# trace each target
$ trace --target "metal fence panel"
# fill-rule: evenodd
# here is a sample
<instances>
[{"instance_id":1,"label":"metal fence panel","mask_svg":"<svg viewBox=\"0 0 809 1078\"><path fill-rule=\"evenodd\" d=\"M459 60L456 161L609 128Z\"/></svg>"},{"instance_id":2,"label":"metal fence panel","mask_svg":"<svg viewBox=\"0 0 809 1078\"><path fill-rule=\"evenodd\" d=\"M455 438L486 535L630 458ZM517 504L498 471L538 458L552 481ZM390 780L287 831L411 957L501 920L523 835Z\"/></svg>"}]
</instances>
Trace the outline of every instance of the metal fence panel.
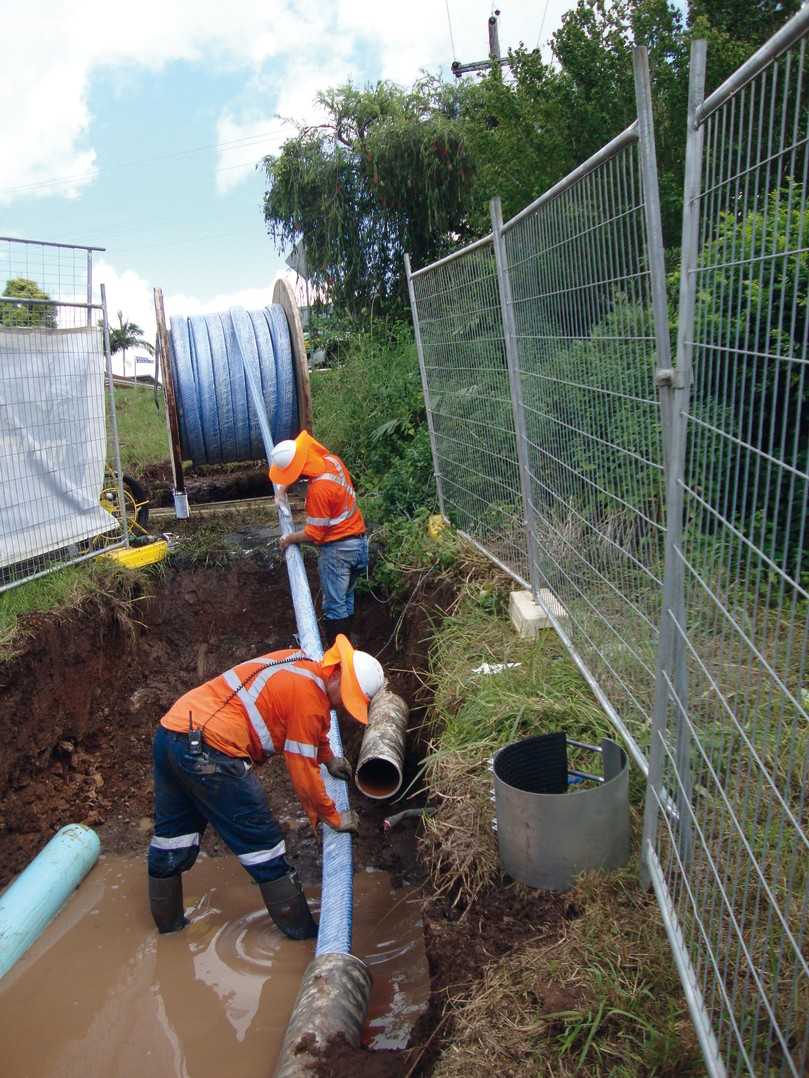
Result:
<instances>
[{"instance_id":1,"label":"metal fence panel","mask_svg":"<svg viewBox=\"0 0 809 1078\"><path fill-rule=\"evenodd\" d=\"M539 581L563 607L559 624L608 703L639 764L644 761L653 698L663 562L664 508L660 411L655 381L657 342L653 311L640 147L636 124L589 163L503 227L513 302L529 466L529 520L534 531Z\"/></svg>"},{"instance_id":2,"label":"metal fence panel","mask_svg":"<svg viewBox=\"0 0 809 1078\"><path fill-rule=\"evenodd\" d=\"M497 269L492 237L488 237L450 257L409 275L412 308L424 384L439 496L444 516L522 583L528 582L527 539Z\"/></svg>"},{"instance_id":3,"label":"metal fence panel","mask_svg":"<svg viewBox=\"0 0 809 1078\"><path fill-rule=\"evenodd\" d=\"M105 298L99 303L92 303L91 249L0 238L0 339L0 591L127 543Z\"/></svg>"},{"instance_id":4,"label":"metal fence panel","mask_svg":"<svg viewBox=\"0 0 809 1078\"><path fill-rule=\"evenodd\" d=\"M809 82L805 72L808 6L705 101L705 46L696 41L692 58L676 367L671 362L646 51L635 50L638 122L504 226L495 202L492 236L409 279L439 486L447 515L550 604L563 604L554 624L648 779L642 850L646 878L654 887L710 1074L809 1074L809 850L807 788L809 780L809 569L806 558L809 487L809 204ZM477 439L478 423L496 442Z\"/></svg>"},{"instance_id":5,"label":"metal fence panel","mask_svg":"<svg viewBox=\"0 0 809 1078\"><path fill-rule=\"evenodd\" d=\"M806 686L809 585L805 553L809 463L807 296L809 289L809 140L806 56L809 10L805 9L703 104L704 42L692 53L692 107L689 127L678 358L680 384L692 386L679 415L685 437L684 470L676 476L683 511L670 522L681 534L666 575L682 579L682 607L667 603L664 614L675 636L674 667L661 672L665 708L655 725L643 852L661 902L712 1074L805 1075L809 1066L809 847L806 788L809 777L809 693ZM677 801L677 815L659 809L663 789Z\"/></svg>"}]
</instances>

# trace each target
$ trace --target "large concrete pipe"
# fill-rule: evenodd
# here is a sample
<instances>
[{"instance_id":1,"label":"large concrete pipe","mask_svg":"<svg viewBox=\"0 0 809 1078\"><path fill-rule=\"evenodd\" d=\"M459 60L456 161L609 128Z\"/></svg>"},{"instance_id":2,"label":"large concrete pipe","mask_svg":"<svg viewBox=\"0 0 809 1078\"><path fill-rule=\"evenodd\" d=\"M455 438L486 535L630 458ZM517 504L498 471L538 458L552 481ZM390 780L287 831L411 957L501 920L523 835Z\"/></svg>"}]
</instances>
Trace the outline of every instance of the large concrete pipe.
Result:
<instances>
[{"instance_id":1,"label":"large concrete pipe","mask_svg":"<svg viewBox=\"0 0 809 1078\"><path fill-rule=\"evenodd\" d=\"M355 772L355 782L360 791L371 799L386 799L396 794L402 786L405 740L409 714L409 708L405 701L386 687L372 699L369 709L368 725L364 735Z\"/></svg>"},{"instance_id":2,"label":"large concrete pipe","mask_svg":"<svg viewBox=\"0 0 809 1078\"><path fill-rule=\"evenodd\" d=\"M312 1073L312 1069L332 1041L342 1035L353 1047L358 1047L367 1012L372 980L370 972L364 962L350 954L327 953L319 955L312 961L305 972L287 1029L275 1073L275 1078L304 1078Z\"/></svg>"},{"instance_id":3,"label":"large concrete pipe","mask_svg":"<svg viewBox=\"0 0 809 1078\"><path fill-rule=\"evenodd\" d=\"M9 887L0 896L0 978L6 973L40 935L96 861L100 851L100 840L93 830L81 824L71 824L62 828L48 843Z\"/></svg>"}]
</instances>

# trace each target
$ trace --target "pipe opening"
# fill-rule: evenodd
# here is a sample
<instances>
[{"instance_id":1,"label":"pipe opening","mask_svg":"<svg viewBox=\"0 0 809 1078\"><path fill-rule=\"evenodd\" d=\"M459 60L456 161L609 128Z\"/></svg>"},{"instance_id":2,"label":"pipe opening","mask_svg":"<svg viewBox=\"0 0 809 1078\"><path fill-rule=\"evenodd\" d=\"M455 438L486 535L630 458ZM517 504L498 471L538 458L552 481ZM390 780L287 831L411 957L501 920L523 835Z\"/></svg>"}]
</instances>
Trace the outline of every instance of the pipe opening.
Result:
<instances>
[{"instance_id":1,"label":"pipe opening","mask_svg":"<svg viewBox=\"0 0 809 1078\"><path fill-rule=\"evenodd\" d=\"M500 780L513 788L524 792L545 794L564 793L567 788L567 758L565 733L552 733L529 737L505 747L496 754L494 761L494 773Z\"/></svg>"},{"instance_id":2,"label":"pipe opening","mask_svg":"<svg viewBox=\"0 0 809 1078\"><path fill-rule=\"evenodd\" d=\"M402 784L402 776L401 769L391 761L378 757L371 757L359 766L355 780L357 786L363 794L373 799L384 799L392 796L398 792Z\"/></svg>"}]
</instances>

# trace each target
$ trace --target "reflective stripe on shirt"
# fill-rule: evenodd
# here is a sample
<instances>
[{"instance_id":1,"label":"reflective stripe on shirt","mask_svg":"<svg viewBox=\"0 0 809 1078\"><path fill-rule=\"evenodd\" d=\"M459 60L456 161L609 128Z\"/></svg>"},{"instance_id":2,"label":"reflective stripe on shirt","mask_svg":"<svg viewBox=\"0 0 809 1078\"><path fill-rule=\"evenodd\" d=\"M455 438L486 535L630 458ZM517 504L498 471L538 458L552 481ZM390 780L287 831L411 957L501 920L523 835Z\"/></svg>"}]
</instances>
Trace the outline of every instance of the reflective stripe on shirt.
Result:
<instances>
[{"instance_id":1,"label":"reflective stripe on shirt","mask_svg":"<svg viewBox=\"0 0 809 1078\"><path fill-rule=\"evenodd\" d=\"M351 517L356 512L357 506L355 501L347 510L335 517L331 518L306 517L306 524L310 526L317 526L322 527L335 526Z\"/></svg>"},{"instance_id":2,"label":"reflective stripe on shirt","mask_svg":"<svg viewBox=\"0 0 809 1078\"><path fill-rule=\"evenodd\" d=\"M330 461L336 468L340 469L340 473L325 473L310 480L310 484L326 480L333 482L345 490L352 499L352 504L343 512L334 518L306 517L306 525L318 527L333 527L350 518L357 509L356 495L353 487L344 476L339 462L333 456L327 456L323 459Z\"/></svg>"},{"instance_id":3,"label":"reflective stripe on shirt","mask_svg":"<svg viewBox=\"0 0 809 1078\"><path fill-rule=\"evenodd\" d=\"M291 665L305 655L291 657L286 663L277 661L259 660L265 668L245 687L234 667L223 675L228 685L237 692L238 698L244 707L260 741L262 748L267 755L274 754L275 748L270 732L256 704L257 698L270 679L279 673L288 672L312 681L326 694L325 682L310 670Z\"/></svg>"},{"instance_id":4,"label":"reflective stripe on shirt","mask_svg":"<svg viewBox=\"0 0 809 1078\"><path fill-rule=\"evenodd\" d=\"M250 722L254 729L265 754L270 755L274 753L275 749L270 732L253 699L234 668L224 673L223 677L226 682L236 693L248 716Z\"/></svg>"},{"instance_id":5,"label":"reflective stripe on shirt","mask_svg":"<svg viewBox=\"0 0 809 1078\"><path fill-rule=\"evenodd\" d=\"M292 739L286 739L284 746L284 751L301 755L308 758L316 759L318 754L318 746L312 744L300 742Z\"/></svg>"}]
</instances>

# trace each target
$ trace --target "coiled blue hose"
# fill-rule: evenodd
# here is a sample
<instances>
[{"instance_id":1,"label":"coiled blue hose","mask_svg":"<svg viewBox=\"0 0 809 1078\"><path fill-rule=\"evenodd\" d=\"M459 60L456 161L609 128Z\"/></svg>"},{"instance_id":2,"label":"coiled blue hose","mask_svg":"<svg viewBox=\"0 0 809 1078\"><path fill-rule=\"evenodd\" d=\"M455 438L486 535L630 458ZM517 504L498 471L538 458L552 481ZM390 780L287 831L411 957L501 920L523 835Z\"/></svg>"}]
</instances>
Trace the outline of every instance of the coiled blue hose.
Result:
<instances>
[{"instance_id":1,"label":"coiled blue hose","mask_svg":"<svg viewBox=\"0 0 809 1078\"><path fill-rule=\"evenodd\" d=\"M274 442L293 437L298 433L296 385L288 324L280 304L253 313L237 307L218 315L171 319L171 337L174 355L173 369L184 453L196 462L219 463L265 457L269 460ZM323 860L321 909L316 954L351 953L353 884L351 836L323 826ZM312 659L321 660L323 651L315 610L301 552L295 543L286 548L286 560L301 649ZM341 813L349 809L347 783L333 778L321 768L326 788ZM336 756L343 755L337 717L332 710L329 734L330 747ZM284 497L278 510L282 535L294 530L291 513Z\"/></svg>"},{"instance_id":2,"label":"coiled blue hose","mask_svg":"<svg viewBox=\"0 0 809 1078\"><path fill-rule=\"evenodd\" d=\"M250 313L238 307L219 314L171 319L172 369L176 391L181 448L184 458L199 464L218 464L259 459L266 453L261 435L259 409L248 388L244 364L248 363L255 376L261 409L268 416L274 442L293 437L298 433L298 400L290 337L283 308L278 304Z\"/></svg>"}]
</instances>

